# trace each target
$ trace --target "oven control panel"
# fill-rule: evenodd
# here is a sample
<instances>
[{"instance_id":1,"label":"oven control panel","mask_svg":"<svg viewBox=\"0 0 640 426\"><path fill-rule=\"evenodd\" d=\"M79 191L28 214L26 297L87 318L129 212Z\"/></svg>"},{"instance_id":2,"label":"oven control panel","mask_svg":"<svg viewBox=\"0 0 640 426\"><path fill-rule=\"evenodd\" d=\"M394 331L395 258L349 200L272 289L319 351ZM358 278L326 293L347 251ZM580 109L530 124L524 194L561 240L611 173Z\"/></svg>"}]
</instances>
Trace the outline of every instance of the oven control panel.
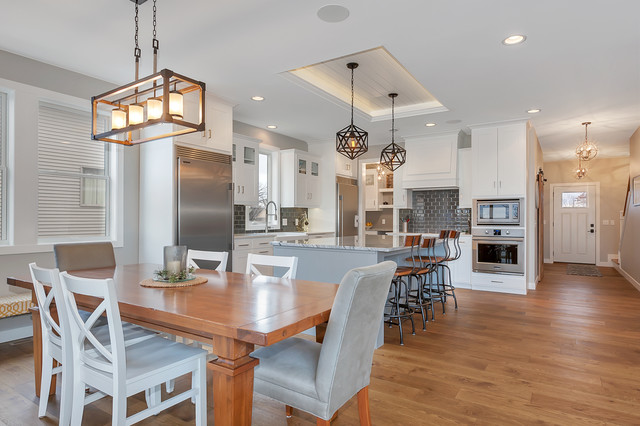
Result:
<instances>
[{"instance_id":1,"label":"oven control panel","mask_svg":"<svg viewBox=\"0 0 640 426\"><path fill-rule=\"evenodd\" d=\"M500 237L523 238L525 235L525 229L502 228L478 227L472 228L472 236L479 237Z\"/></svg>"}]
</instances>

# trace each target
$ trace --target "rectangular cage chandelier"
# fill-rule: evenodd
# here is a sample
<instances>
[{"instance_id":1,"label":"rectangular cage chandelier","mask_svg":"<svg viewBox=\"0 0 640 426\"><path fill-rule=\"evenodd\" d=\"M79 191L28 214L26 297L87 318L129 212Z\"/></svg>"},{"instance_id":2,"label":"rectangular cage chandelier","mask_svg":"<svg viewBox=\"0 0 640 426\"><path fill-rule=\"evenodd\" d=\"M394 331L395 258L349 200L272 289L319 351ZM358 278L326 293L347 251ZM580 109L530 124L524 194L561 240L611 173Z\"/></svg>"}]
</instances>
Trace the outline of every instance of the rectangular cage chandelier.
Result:
<instances>
[{"instance_id":1,"label":"rectangular cage chandelier","mask_svg":"<svg viewBox=\"0 0 640 426\"><path fill-rule=\"evenodd\" d=\"M133 145L145 142L205 130L205 83L183 76L166 68L156 73L91 98L92 106L92 139L127 145ZM111 129L98 134L98 119L100 115L111 116ZM138 130L149 129L143 136L135 136ZM160 125L171 125L170 129Z\"/></svg>"}]
</instances>

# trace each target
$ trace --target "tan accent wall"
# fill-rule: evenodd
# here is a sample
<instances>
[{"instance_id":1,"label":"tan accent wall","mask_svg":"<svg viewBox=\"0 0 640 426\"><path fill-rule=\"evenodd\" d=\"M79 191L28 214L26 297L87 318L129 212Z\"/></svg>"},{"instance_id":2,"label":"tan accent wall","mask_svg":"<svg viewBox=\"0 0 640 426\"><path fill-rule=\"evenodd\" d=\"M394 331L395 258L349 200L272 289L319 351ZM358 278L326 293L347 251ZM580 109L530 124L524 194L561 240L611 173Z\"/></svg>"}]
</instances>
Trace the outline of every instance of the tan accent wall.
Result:
<instances>
[{"instance_id":1,"label":"tan accent wall","mask_svg":"<svg viewBox=\"0 0 640 426\"><path fill-rule=\"evenodd\" d=\"M544 208L545 225L544 234L544 259L550 259L550 230L553 214L550 210L551 184L586 182L600 182L600 216L598 220L597 230L600 234L600 258L596 261L603 262L608 262L608 254L618 254L620 239L620 212L624 207L625 197L629 172L629 157L618 157L614 158L597 158L587 165L588 172L587 176L579 181L573 176L577 164L576 160L569 160L543 163L546 181L545 185ZM602 220L613 220L615 225L603 225Z\"/></svg>"},{"instance_id":2,"label":"tan accent wall","mask_svg":"<svg viewBox=\"0 0 640 426\"><path fill-rule=\"evenodd\" d=\"M624 233L622 237L621 252L621 268L633 278L636 282L640 282L640 206L633 206L633 198L632 196L627 211L625 219ZM635 132L630 139L630 164L629 166L631 178L640 175L640 126Z\"/></svg>"}]
</instances>

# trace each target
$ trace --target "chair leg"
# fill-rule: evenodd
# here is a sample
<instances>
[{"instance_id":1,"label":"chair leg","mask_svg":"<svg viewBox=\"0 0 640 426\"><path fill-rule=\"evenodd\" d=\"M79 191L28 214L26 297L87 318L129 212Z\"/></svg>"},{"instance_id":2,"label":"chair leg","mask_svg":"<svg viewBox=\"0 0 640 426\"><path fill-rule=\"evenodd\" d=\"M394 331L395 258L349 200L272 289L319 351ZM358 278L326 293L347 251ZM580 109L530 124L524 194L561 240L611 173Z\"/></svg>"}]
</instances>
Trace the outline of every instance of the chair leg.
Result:
<instances>
[{"instance_id":1,"label":"chair leg","mask_svg":"<svg viewBox=\"0 0 640 426\"><path fill-rule=\"evenodd\" d=\"M368 385L360 390L357 394L360 426L371 426L370 410L368 392Z\"/></svg>"},{"instance_id":2,"label":"chair leg","mask_svg":"<svg viewBox=\"0 0 640 426\"><path fill-rule=\"evenodd\" d=\"M49 391L51 386L52 376L53 362L53 358L47 354L43 353L42 358L41 382L40 387L40 395L38 415L40 417L44 417L46 414L46 410L50 393Z\"/></svg>"},{"instance_id":3,"label":"chair leg","mask_svg":"<svg viewBox=\"0 0 640 426\"><path fill-rule=\"evenodd\" d=\"M74 379L72 395L73 400L71 405L72 409L71 416L71 426L81 425L82 421L84 407L85 389L85 383L75 377L77 375L74 375Z\"/></svg>"},{"instance_id":4,"label":"chair leg","mask_svg":"<svg viewBox=\"0 0 640 426\"><path fill-rule=\"evenodd\" d=\"M291 418L292 416L293 408L291 406L287 405L285 407L286 418Z\"/></svg>"},{"instance_id":5,"label":"chair leg","mask_svg":"<svg viewBox=\"0 0 640 426\"><path fill-rule=\"evenodd\" d=\"M207 424L207 386L206 379L207 375L206 358L202 357L198 362L198 369L194 372L196 385L198 388L198 393L195 405L196 415L196 426L202 426Z\"/></svg>"},{"instance_id":6,"label":"chair leg","mask_svg":"<svg viewBox=\"0 0 640 426\"><path fill-rule=\"evenodd\" d=\"M117 426L126 425L127 404L126 387L123 382L114 387L112 399L112 426Z\"/></svg>"}]
</instances>

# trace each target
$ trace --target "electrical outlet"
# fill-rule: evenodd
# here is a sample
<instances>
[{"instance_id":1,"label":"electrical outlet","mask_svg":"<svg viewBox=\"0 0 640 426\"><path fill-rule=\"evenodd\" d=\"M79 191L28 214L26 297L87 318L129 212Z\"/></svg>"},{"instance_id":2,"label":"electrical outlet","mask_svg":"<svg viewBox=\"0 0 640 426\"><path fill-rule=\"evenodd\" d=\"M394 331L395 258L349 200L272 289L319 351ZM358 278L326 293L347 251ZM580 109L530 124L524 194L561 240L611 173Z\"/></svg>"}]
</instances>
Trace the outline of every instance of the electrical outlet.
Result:
<instances>
[{"instance_id":1,"label":"electrical outlet","mask_svg":"<svg viewBox=\"0 0 640 426\"><path fill-rule=\"evenodd\" d=\"M298 226L299 225L299 221L296 217L295 222L295 226Z\"/></svg>"},{"instance_id":2,"label":"electrical outlet","mask_svg":"<svg viewBox=\"0 0 640 426\"><path fill-rule=\"evenodd\" d=\"M283 218L282 221L282 226L287 226L287 218Z\"/></svg>"},{"instance_id":3,"label":"electrical outlet","mask_svg":"<svg viewBox=\"0 0 640 426\"><path fill-rule=\"evenodd\" d=\"M386 220L384 219L382 219L381 222L383 225L386 224Z\"/></svg>"}]
</instances>

